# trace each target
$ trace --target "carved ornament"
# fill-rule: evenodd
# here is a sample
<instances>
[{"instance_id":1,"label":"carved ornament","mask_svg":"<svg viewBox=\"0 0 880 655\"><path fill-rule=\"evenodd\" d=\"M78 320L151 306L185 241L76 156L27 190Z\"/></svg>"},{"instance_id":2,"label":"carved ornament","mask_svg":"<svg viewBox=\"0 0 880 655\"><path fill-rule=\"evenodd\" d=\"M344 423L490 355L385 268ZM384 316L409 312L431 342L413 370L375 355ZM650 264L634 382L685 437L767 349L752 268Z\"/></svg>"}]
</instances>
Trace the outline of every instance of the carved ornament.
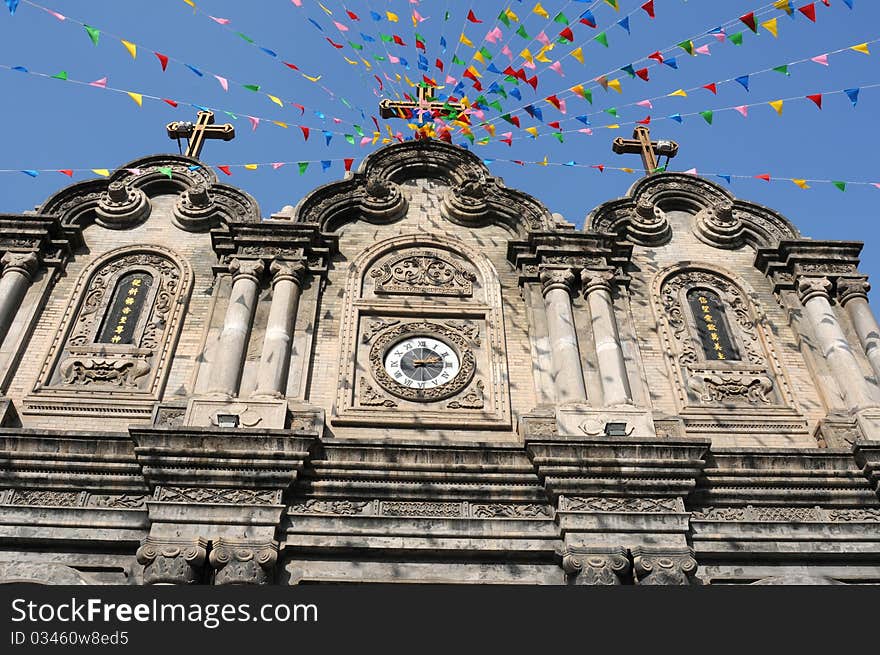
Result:
<instances>
[{"instance_id":1,"label":"carved ornament","mask_svg":"<svg viewBox=\"0 0 880 655\"><path fill-rule=\"evenodd\" d=\"M671 549L640 547L632 548L635 577L638 585L670 585L681 586L692 585L697 568L697 563L692 549Z\"/></svg>"},{"instance_id":2,"label":"carved ornament","mask_svg":"<svg viewBox=\"0 0 880 655\"><path fill-rule=\"evenodd\" d=\"M103 227L111 229L125 228L143 221L149 216L151 209L151 204L145 193L140 189L128 187L121 181L112 181L100 198L95 211L97 216L96 222Z\"/></svg>"},{"instance_id":3,"label":"carved ornament","mask_svg":"<svg viewBox=\"0 0 880 655\"><path fill-rule=\"evenodd\" d=\"M842 278L837 281L837 288L838 298L841 305L845 306L849 301L857 299L867 300L867 295L871 288L871 286L866 278Z\"/></svg>"},{"instance_id":4,"label":"carved ornament","mask_svg":"<svg viewBox=\"0 0 880 655\"><path fill-rule=\"evenodd\" d=\"M734 402L746 402L753 405L762 403L770 405L771 399L767 396L773 390L773 381L765 375L757 375L746 372L734 371L721 373L716 371L698 371L689 376L687 383L689 390L693 391L701 402L708 404L722 404Z\"/></svg>"},{"instance_id":5,"label":"carved ornament","mask_svg":"<svg viewBox=\"0 0 880 655\"><path fill-rule=\"evenodd\" d=\"M607 551L569 547L563 552L562 567L565 572L578 585L616 586L628 581L631 565L624 548L612 549Z\"/></svg>"},{"instance_id":6,"label":"carved ornament","mask_svg":"<svg viewBox=\"0 0 880 655\"><path fill-rule=\"evenodd\" d=\"M142 542L136 553L137 562L144 566L144 584L195 584L201 580L203 567L207 556L207 541L201 538L191 539L181 539L159 538L148 536Z\"/></svg>"},{"instance_id":7,"label":"carved ornament","mask_svg":"<svg viewBox=\"0 0 880 655\"><path fill-rule=\"evenodd\" d=\"M476 275L444 257L438 251L421 251L407 253L387 261L369 273L375 281L375 293L380 294L407 294L470 297L473 293L473 283L476 279Z\"/></svg>"},{"instance_id":8,"label":"carved ornament","mask_svg":"<svg viewBox=\"0 0 880 655\"><path fill-rule=\"evenodd\" d=\"M208 561L214 570L214 585L264 585L272 582L278 557L278 546L273 542L254 543L221 537L213 542Z\"/></svg>"}]
</instances>

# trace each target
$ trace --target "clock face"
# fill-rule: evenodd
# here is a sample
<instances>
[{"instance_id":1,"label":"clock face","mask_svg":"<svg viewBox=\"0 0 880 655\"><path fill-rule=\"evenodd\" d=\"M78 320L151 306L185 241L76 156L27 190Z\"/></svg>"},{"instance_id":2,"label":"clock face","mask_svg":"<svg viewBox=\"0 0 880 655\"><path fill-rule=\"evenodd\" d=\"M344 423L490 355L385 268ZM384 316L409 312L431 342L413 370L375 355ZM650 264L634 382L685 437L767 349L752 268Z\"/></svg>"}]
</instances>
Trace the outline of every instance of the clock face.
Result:
<instances>
[{"instance_id":1,"label":"clock face","mask_svg":"<svg viewBox=\"0 0 880 655\"><path fill-rule=\"evenodd\" d=\"M390 349L385 357L384 366L386 372L397 383L412 389L431 389L440 387L452 381L460 371L460 361L456 352L447 344L434 338L417 336L408 338L398 342Z\"/></svg>"}]
</instances>

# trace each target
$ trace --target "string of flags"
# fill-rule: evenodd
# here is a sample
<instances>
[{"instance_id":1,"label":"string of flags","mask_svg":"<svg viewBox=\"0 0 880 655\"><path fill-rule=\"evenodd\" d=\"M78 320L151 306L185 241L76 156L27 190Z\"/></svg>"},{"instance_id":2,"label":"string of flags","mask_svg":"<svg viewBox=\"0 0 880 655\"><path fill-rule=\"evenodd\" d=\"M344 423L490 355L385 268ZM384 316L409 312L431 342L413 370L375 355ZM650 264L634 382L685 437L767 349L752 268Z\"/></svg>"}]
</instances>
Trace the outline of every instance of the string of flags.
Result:
<instances>
[{"instance_id":1,"label":"string of flags","mask_svg":"<svg viewBox=\"0 0 880 655\"><path fill-rule=\"evenodd\" d=\"M201 65L194 65L165 52L160 52L119 36L60 13L30 0L22 1L52 16L61 22L82 27L90 40L96 47L99 43L102 35L119 41L127 54L136 60L139 53L150 52L156 57L163 72L167 71L170 64L176 64L203 79L215 79L224 92L228 92L231 86L262 95L278 106L299 110L301 115L307 110L323 121L328 120L324 111L308 107L300 103L271 94L259 84L239 81L228 75L209 70ZM296 71L304 78L313 83L321 79L320 75L315 76L302 72L296 64L284 62L287 68ZM349 122L334 118L335 123L353 124ZM101 78L106 82L107 78Z\"/></svg>"}]
</instances>

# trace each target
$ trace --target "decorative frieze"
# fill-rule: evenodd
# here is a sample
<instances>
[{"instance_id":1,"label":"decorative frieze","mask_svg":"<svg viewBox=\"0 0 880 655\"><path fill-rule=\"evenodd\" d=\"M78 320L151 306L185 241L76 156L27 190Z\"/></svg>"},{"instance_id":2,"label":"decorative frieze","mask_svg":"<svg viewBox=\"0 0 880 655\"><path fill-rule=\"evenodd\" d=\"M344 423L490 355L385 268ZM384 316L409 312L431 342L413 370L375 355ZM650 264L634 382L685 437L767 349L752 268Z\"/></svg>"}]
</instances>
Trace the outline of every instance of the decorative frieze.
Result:
<instances>
[{"instance_id":1,"label":"decorative frieze","mask_svg":"<svg viewBox=\"0 0 880 655\"><path fill-rule=\"evenodd\" d=\"M461 518L483 519L490 518L542 518L549 517L552 511L549 505L531 504L481 503L467 502L397 501L371 500L364 501L310 499L287 508L289 514L306 514L336 516L411 517L417 518L428 517Z\"/></svg>"},{"instance_id":2,"label":"decorative frieze","mask_svg":"<svg viewBox=\"0 0 880 655\"><path fill-rule=\"evenodd\" d=\"M5 491L0 491L0 504L33 507L91 507L115 509L139 509L145 507L148 496L136 494L103 494L84 491L71 491L27 489L12 489Z\"/></svg>"},{"instance_id":3,"label":"decorative frieze","mask_svg":"<svg viewBox=\"0 0 880 655\"><path fill-rule=\"evenodd\" d=\"M270 505L279 503L281 498L281 490L265 489L230 488L188 487L163 486L158 486L154 495L155 500L178 503L257 505Z\"/></svg>"},{"instance_id":4,"label":"decorative frieze","mask_svg":"<svg viewBox=\"0 0 880 655\"><path fill-rule=\"evenodd\" d=\"M415 251L388 260L369 273L374 280L374 286L376 294L393 294L468 297L473 296L473 284L476 280L476 275L462 266L449 260L438 251Z\"/></svg>"},{"instance_id":5,"label":"decorative frieze","mask_svg":"<svg viewBox=\"0 0 880 655\"><path fill-rule=\"evenodd\" d=\"M559 511L574 512L624 512L647 513L679 513L685 511L683 502L681 498L673 497L668 498L595 496L593 497L567 496L562 495L559 499Z\"/></svg>"},{"instance_id":6,"label":"decorative frieze","mask_svg":"<svg viewBox=\"0 0 880 655\"><path fill-rule=\"evenodd\" d=\"M788 506L755 506L750 505L743 507L704 507L691 513L694 520L719 521L764 522L871 522L876 523L880 522L880 507L858 508L832 508Z\"/></svg>"}]
</instances>

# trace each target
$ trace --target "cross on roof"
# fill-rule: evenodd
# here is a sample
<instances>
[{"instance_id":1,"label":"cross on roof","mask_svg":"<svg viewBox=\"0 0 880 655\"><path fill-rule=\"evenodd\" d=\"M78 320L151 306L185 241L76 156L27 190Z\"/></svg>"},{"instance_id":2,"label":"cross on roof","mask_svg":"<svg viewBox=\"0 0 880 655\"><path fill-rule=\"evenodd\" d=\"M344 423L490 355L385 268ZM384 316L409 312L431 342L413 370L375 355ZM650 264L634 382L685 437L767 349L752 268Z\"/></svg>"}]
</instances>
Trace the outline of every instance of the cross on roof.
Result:
<instances>
[{"instance_id":1,"label":"cross on roof","mask_svg":"<svg viewBox=\"0 0 880 655\"><path fill-rule=\"evenodd\" d=\"M650 130L645 126L637 126L633 133L633 139L624 139L619 137L614 140L612 145L614 153L621 154L641 154L646 176L659 171L658 156L665 155L669 160L677 155L679 147L678 143L668 140L651 141Z\"/></svg>"},{"instance_id":2,"label":"cross on roof","mask_svg":"<svg viewBox=\"0 0 880 655\"><path fill-rule=\"evenodd\" d=\"M188 147L186 151L186 156L198 159L206 139L220 139L224 141L230 141L236 136L233 124L214 125L214 113L210 111L199 111L196 123L186 122L175 122L168 124L166 128L169 138L173 139L188 138Z\"/></svg>"},{"instance_id":3,"label":"cross on roof","mask_svg":"<svg viewBox=\"0 0 880 655\"><path fill-rule=\"evenodd\" d=\"M418 88L417 100L413 101L406 101L383 99L379 105L381 118L411 118L413 114L427 112L433 116L435 112L463 112L467 107L461 102L451 102L447 101L441 102L433 100L436 87L429 85L420 84Z\"/></svg>"}]
</instances>

